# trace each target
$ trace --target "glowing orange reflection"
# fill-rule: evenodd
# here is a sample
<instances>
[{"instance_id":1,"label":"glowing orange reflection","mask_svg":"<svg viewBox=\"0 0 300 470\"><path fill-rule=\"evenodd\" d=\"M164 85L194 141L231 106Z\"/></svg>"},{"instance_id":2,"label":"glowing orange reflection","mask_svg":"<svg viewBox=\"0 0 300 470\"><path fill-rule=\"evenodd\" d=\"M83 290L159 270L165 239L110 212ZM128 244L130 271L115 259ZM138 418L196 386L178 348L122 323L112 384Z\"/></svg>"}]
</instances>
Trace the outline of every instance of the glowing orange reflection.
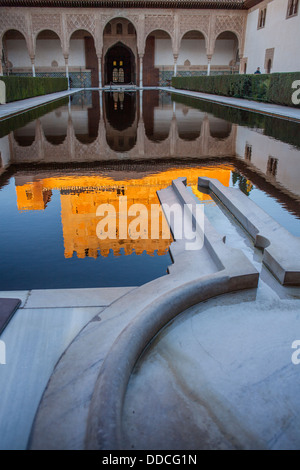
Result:
<instances>
[{"instance_id":1,"label":"glowing orange reflection","mask_svg":"<svg viewBox=\"0 0 300 470\"><path fill-rule=\"evenodd\" d=\"M143 204L148 210L148 233L151 234L151 205L158 204L157 191L170 185L173 180L182 176L187 177L188 184L200 200L210 200L209 196L197 191L198 176L206 176L218 179L224 186L229 186L231 169L230 165L217 168L207 168L172 169L160 173L147 175L137 179L116 180L108 176L72 176L47 178L16 187L18 210L44 210L51 199L52 190L59 190L61 202L61 217L63 230L65 257L70 258L75 252L79 258L90 257L96 258L99 254L106 257L112 249L115 256L119 255L122 247L126 255L134 252L138 254L145 252L150 255L157 254L162 255L167 252L172 241L171 237L165 239L161 228L158 239L151 239L151 235L146 239L131 240L131 238L123 239L111 239L101 240L97 237L96 230L99 219L96 215L97 207L102 204L111 204L118 214L120 196L126 196L128 208L134 204Z\"/></svg>"}]
</instances>

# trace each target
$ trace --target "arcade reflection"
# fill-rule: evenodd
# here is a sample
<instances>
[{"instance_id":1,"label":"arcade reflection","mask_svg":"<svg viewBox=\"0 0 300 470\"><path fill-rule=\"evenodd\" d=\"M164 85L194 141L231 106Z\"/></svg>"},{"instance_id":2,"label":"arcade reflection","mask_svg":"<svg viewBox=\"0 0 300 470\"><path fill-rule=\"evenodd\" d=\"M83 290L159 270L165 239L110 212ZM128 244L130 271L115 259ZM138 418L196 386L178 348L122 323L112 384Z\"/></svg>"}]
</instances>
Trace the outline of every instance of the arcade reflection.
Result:
<instances>
[{"instance_id":1,"label":"arcade reflection","mask_svg":"<svg viewBox=\"0 0 300 470\"><path fill-rule=\"evenodd\" d=\"M100 240L97 235L97 225L100 219L96 215L97 207L103 204L112 204L118 215L121 196L127 196L127 207L137 203L146 205L149 216L147 232L151 232L151 205L158 204L157 191L170 185L173 179L182 176L187 177L188 184L202 202L209 205L212 201L210 197L197 190L198 176L207 176L218 179L224 185L238 187L251 198L258 190L268 213L266 198L273 201L294 220L300 218L299 199L300 153L298 148L264 134L263 130L235 124L217 114L194 108L173 98L167 93L152 91L140 93L111 91L103 93L87 91L73 95L68 103L31 122L0 139L2 181L6 181L9 174L14 177L18 212L45 211L51 205L54 193L59 193L65 259L107 257L113 252L114 256L148 253L151 257L167 255L172 238L170 234L166 237L161 225L158 239L151 238ZM166 267L171 263L167 257ZM293 230L287 221L287 228Z\"/></svg>"}]
</instances>

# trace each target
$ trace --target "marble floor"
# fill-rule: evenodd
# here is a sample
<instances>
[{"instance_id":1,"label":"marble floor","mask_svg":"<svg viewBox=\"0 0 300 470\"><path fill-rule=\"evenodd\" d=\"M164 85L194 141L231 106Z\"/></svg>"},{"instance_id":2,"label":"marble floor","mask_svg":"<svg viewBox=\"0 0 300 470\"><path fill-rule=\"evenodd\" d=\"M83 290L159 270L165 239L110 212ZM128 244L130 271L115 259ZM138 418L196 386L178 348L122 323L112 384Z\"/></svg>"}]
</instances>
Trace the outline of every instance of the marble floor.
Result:
<instances>
[{"instance_id":1,"label":"marble floor","mask_svg":"<svg viewBox=\"0 0 300 470\"><path fill-rule=\"evenodd\" d=\"M14 316L0 338L6 344L6 365L0 365L0 387L1 391L0 410L0 449L18 450L26 448L35 414L45 388L53 370L60 357L72 341L85 326L106 307L132 289L127 288L93 289L74 289L4 292L0 292L0 297L7 298L19 298L22 302L21 307Z\"/></svg>"}]
</instances>

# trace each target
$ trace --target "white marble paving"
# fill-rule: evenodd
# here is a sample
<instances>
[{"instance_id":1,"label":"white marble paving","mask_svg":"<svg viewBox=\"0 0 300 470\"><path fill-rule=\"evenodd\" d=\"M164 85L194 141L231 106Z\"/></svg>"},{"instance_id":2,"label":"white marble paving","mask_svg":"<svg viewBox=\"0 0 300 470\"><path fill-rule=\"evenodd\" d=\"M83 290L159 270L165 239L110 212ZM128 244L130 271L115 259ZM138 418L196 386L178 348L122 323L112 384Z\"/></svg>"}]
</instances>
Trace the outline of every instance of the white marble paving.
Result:
<instances>
[{"instance_id":1,"label":"white marble paving","mask_svg":"<svg viewBox=\"0 0 300 470\"><path fill-rule=\"evenodd\" d=\"M102 309L98 307L91 307L87 308L71 308L19 309L1 336L1 340L6 343L6 365L0 365L0 449L25 449L37 408L42 395L55 365L65 350L82 328L98 314Z\"/></svg>"},{"instance_id":2,"label":"white marble paving","mask_svg":"<svg viewBox=\"0 0 300 470\"><path fill-rule=\"evenodd\" d=\"M67 90L59 92L49 94L35 97L17 101L1 105L0 108L0 119L8 117L18 113L23 112L29 109L34 108L59 99L73 94L82 90L80 89L70 89L72 90Z\"/></svg>"},{"instance_id":3,"label":"white marble paving","mask_svg":"<svg viewBox=\"0 0 300 470\"><path fill-rule=\"evenodd\" d=\"M139 362L129 384L125 405L124 429L127 436L123 449L169 450L174 449L300 449L300 399L299 395L300 381L300 366L292 363L292 344L295 339L300 339L300 300L279 299L274 291L261 284L257 298L245 300L245 293L227 296L215 299L194 307L184 313L161 332Z\"/></svg>"},{"instance_id":4,"label":"white marble paving","mask_svg":"<svg viewBox=\"0 0 300 470\"><path fill-rule=\"evenodd\" d=\"M74 289L56 289L34 290L31 291L26 302L26 308L33 308L76 307L80 307L107 306L120 297L126 294L136 287L112 287L110 288L96 288Z\"/></svg>"}]
</instances>

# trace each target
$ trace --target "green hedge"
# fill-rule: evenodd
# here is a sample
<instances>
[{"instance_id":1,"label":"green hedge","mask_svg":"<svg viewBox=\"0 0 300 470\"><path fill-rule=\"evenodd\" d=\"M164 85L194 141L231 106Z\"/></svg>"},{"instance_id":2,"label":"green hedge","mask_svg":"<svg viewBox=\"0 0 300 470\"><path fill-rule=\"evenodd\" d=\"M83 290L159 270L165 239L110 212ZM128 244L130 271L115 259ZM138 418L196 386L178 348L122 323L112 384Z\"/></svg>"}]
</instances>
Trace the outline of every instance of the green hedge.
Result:
<instances>
[{"instance_id":1,"label":"green hedge","mask_svg":"<svg viewBox=\"0 0 300 470\"><path fill-rule=\"evenodd\" d=\"M8 77L1 77L1 81L4 81L6 86L6 102L10 102L24 99L47 94L65 90L68 88L68 83L67 78L55 78L33 77L23 77L12 76Z\"/></svg>"},{"instance_id":2,"label":"green hedge","mask_svg":"<svg viewBox=\"0 0 300 470\"><path fill-rule=\"evenodd\" d=\"M182 77L173 77L172 84L175 88L187 90L220 95L232 97L249 99L264 102L290 106L296 107L300 108L300 104L295 106L292 101L292 94L296 91L291 87L294 81L300 80L300 72L295 72L291 73L280 73L256 75L230 75L208 76Z\"/></svg>"}]
</instances>

